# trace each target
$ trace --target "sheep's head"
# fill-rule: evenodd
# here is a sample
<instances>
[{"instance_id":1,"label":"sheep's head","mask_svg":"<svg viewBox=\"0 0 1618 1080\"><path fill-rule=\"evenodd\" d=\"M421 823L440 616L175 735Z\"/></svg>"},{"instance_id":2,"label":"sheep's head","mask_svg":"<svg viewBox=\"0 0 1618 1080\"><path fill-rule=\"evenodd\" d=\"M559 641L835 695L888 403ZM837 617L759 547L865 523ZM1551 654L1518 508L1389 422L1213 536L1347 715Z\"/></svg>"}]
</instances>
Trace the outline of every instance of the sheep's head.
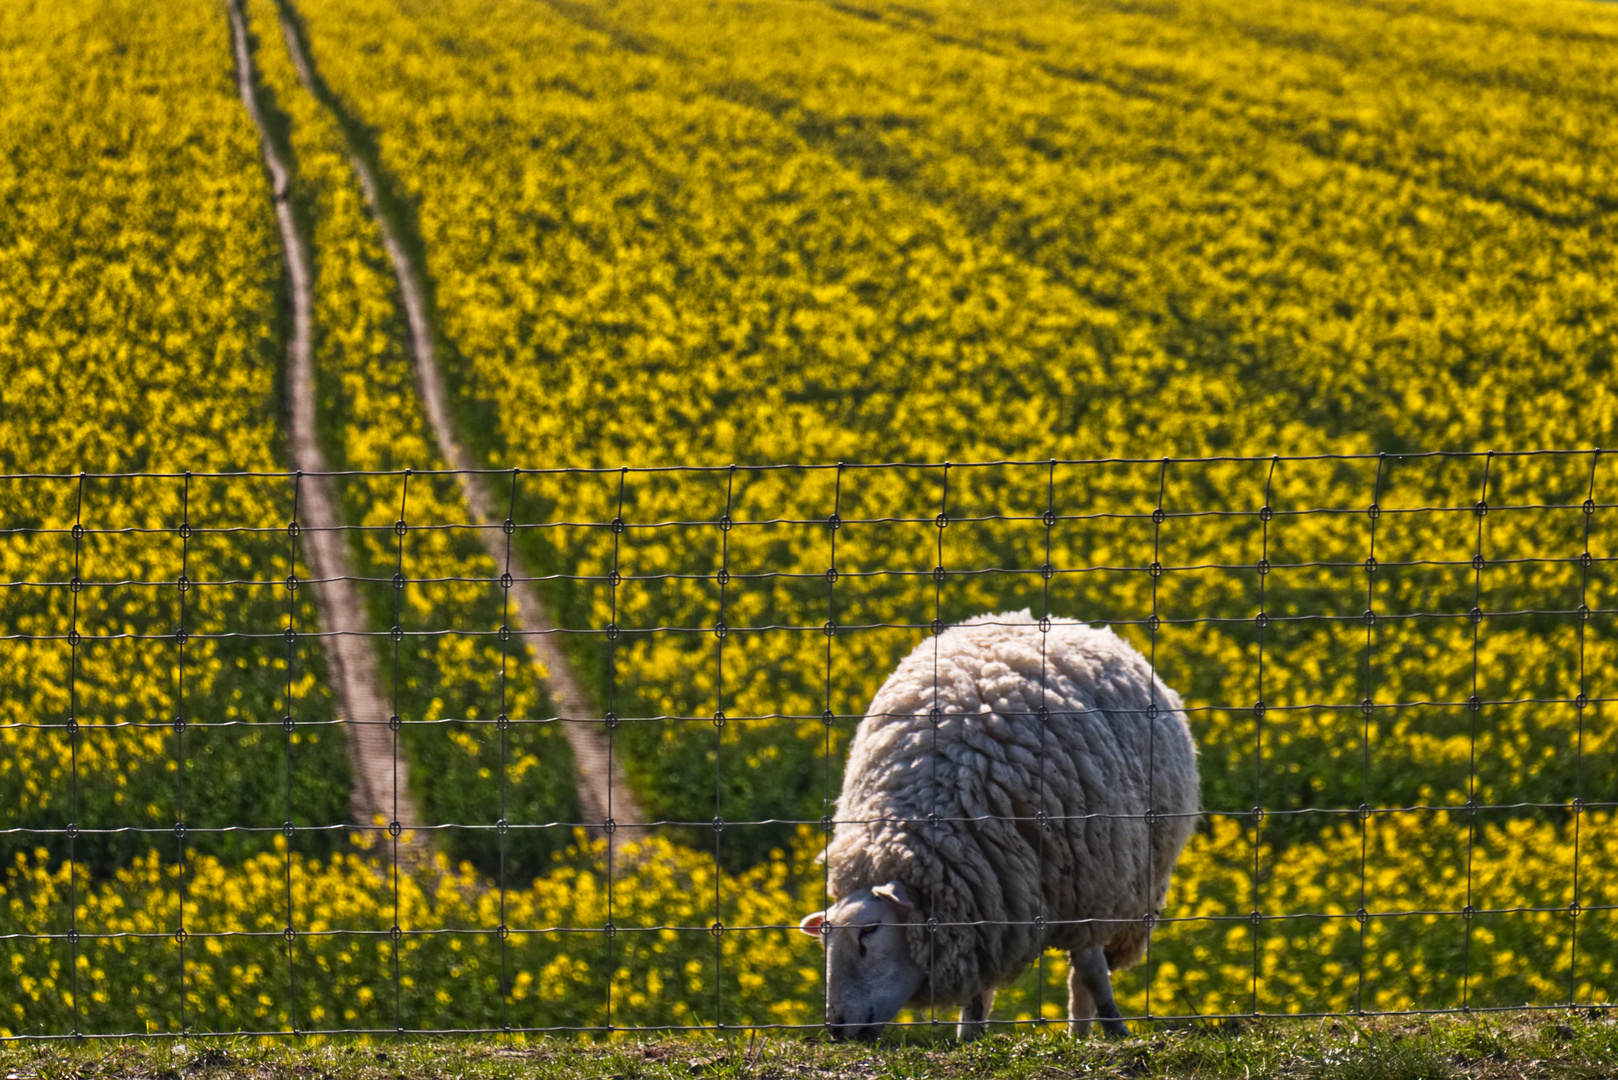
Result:
<instances>
[{"instance_id":1,"label":"sheep's head","mask_svg":"<svg viewBox=\"0 0 1618 1080\"><path fill-rule=\"evenodd\" d=\"M834 1039L853 1038L872 1041L922 986L926 974L910 955L905 928L913 919L915 908L902 884L895 881L853 892L825 911L810 914L801 921L800 930L823 940L828 953L827 1010L830 1034Z\"/></svg>"}]
</instances>

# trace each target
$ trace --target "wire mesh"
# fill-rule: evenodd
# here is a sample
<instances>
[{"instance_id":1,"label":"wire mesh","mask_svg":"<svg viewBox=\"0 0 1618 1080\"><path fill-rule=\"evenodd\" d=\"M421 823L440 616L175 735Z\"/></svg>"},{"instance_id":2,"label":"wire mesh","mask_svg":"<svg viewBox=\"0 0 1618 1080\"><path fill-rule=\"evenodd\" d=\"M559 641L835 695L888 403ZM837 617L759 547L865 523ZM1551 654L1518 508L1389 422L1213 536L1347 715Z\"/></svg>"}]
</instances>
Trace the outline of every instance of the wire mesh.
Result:
<instances>
[{"instance_id":1,"label":"wire mesh","mask_svg":"<svg viewBox=\"0 0 1618 1080\"><path fill-rule=\"evenodd\" d=\"M1410 1013L1603 1005L1613 997L1618 742L1605 718L1614 601L1599 450L480 471L504 521L412 520L411 486L453 479L448 472L330 473L332 481L396 485L395 520L349 519L334 528L354 551L365 629L322 626L309 599L330 580L300 573L302 473L31 474L2 477L0 643L8 652L2 941L22 990L0 1010L7 1039L127 1035L824 1029L829 966L796 917L836 901L823 856L839 826L893 824L838 814L839 772L874 691L905 653L931 651L931 791L944 789L942 635L962 618L996 612L1035 635L1039 740L1024 811L949 814L940 803L915 827L935 845L995 821L1028 829L1041 877L1055 873L1049 838L1113 821L1139 822L1147 849L1135 922L1147 932L1142 964L1114 975L1124 1020L1174 1023L1236 1016ZM1064 809L1048 788L1048 738L1067 706L1052 688L1048 636L1058 615L1109 628L1139 650L1150 672L1146 804L1123 812ZM1156 806L1158 679L1180 694L1201 755L1204 810L1160 911L1152 857L1173 814ZM1003 988L990 1025L1060 1030L1067 960L1046 953ZM536 636L556 637L600 703L590 714L561 714L518 678ZM345 713L326 642L368 638L388 682L385 720ZM342 786L361 771L348 732L386 723L392 802L382 819L362 819ZM568 790L583 780L554 732L570 724L594 729L606 743L605 820L584 820ZM1031 919L941 919L930 889L921 911L929 960L940 937L1015 923L1047 936L1090 919L1038 906ZM454 538L500 528L504 555L488 573L444 571ZM443 624L434 598L462 585L488 590L496 625ZM962 1002L941 1000L930 988L895 1023L942 1030ZM509 592L520 581L542 590L552 625L515 626ZM621 820L612 799L619 767L646 812ZM159 671L168 689L133 692L130 671ZM425 678L452 661L471 674L452 687ZM403 820L405 776L421 820Z\"/></svg>"}]
</instances>

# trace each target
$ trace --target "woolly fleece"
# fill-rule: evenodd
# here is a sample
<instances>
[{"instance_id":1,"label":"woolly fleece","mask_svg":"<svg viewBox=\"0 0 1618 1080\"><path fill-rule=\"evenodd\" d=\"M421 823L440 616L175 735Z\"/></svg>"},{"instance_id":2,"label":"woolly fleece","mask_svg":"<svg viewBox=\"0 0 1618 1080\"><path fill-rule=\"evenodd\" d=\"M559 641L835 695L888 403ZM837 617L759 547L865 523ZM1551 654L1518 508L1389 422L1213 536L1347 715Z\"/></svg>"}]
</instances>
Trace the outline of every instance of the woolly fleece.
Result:
<instances>
[{"instance_id":1,"label":"woolly fleece","mask_svg":"<svg viewBox=\"0 0 1618 1080\"><path fill-rule=\"evenodd\" d=\"M1196 752L1179 696L1153 675L1146 658L1110 630L1060 618L1043 635L1027 610L971 619L918 646L883 684L855 735L838 805L838 824L827 854L831 895L836 898L892 880L902 881L916 901L916 922L906 929L912 957L929 976L912 1003L958 1004L1015 978L1046 949L1078 950L1100 943L1114 971L1140 959L1150 932L1142 917L1160 911L1179 854L1194 828L1199 802ZM1037 816L1043 809L1051 822L1042 839ZM942 713L936 732L929 716L935 705ZM1154 826L1143 820L1148 807L1157 812ZM939 925L930 935L924 923L931 916Z\"/></svg>"}]
</instances>

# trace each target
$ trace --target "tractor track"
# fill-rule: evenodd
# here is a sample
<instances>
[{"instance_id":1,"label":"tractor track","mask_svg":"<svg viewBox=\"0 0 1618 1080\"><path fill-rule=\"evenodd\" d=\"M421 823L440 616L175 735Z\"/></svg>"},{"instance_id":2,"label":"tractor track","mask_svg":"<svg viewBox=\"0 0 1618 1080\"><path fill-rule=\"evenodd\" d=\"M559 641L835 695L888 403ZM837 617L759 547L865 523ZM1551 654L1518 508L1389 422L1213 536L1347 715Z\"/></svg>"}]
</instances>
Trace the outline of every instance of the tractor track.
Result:
<instances>
[{"instance_id":1,"label":"tractor track","mask_svg":"<svg viewBox=\"0 0 1618 1080\"><path fill-rule=\"evenodd\" d=\"M645 818L611 753L610 740L603 715L557 643L556 628L520 556L500 528L476 528L476 534L495 565L510 574L507 625L524 628L538 674L548 689L552 712L557 718L573 752L581 820L598 836L605 822L640 823ZM479 475L482 467L458 440L449 412L447 391L437 356L422 268L413 259L383 201L377 165L356 147L350 128L327 87L316 74L300 27L294 23L289 2L282 0L277 5L282 32L303 88L336 119L348 142L349 157L394 272L408 328L407 344L416 374L419 394L433 437L445 461L453 471L474 525L497 526L504 523Z\"/></svg>"},{"instance_id":2,"label":"tractor track","mask_svg":"<svg viewBox=\"0 0 1618 1080\"><path fill-rule=\"evenodd\" d=\"M271 179L277 221L287 264L293 331L287 346L287 392L292 463L298 471L295 510L317 610L326 633L319 639L337 696L337 712L346 736L353 777L349 816L363 830L385 825L394 838L396 858L420 859L428 844L407 832L422 821L409 789L408 768L389 723L392 713L380 691L380 674L340 519L334 486L316 436L313 357L312 272L308 250L297 227L290 196L292 172L270 133L259 103L246 20L239 0L226 0L241 99L259 135L264 163Z\"/></svg>"}]
</instances>

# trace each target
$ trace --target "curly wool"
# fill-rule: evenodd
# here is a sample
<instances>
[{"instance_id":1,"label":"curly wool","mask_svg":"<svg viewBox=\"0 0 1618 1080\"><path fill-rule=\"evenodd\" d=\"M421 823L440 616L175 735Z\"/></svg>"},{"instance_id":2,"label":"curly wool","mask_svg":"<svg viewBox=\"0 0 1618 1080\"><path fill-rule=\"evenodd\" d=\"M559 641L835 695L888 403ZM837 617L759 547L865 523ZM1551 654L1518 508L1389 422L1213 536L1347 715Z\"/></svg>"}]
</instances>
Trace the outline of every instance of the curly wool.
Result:
<instances>
[{"instance_id":1,"label":"curly wool","mask_svg":"<svg viewBox=\"0 0 1618 1080\"><path fill-rule=\"evenodd\" d=\"M1015 978L1046 949L1078 950L1100 943L1113 969L1133 963L1143 953L1149 932L1143 916L1160 910L1176 860L1195 826L1199 805L1196 753L1179 696L1154 675L1145 657L1109 630L1058 618L1043 635L1028 611L971 619L918 646L884 683L856 732L838 805L838 825L827 854L831 893L836 898L892 880L902 881L916 902L916 923L907 929L912 957L930 976L913 1001L957 1004ZM1051 824L1040 830L1041 810Z\"/></svg>"}]
</instances>

